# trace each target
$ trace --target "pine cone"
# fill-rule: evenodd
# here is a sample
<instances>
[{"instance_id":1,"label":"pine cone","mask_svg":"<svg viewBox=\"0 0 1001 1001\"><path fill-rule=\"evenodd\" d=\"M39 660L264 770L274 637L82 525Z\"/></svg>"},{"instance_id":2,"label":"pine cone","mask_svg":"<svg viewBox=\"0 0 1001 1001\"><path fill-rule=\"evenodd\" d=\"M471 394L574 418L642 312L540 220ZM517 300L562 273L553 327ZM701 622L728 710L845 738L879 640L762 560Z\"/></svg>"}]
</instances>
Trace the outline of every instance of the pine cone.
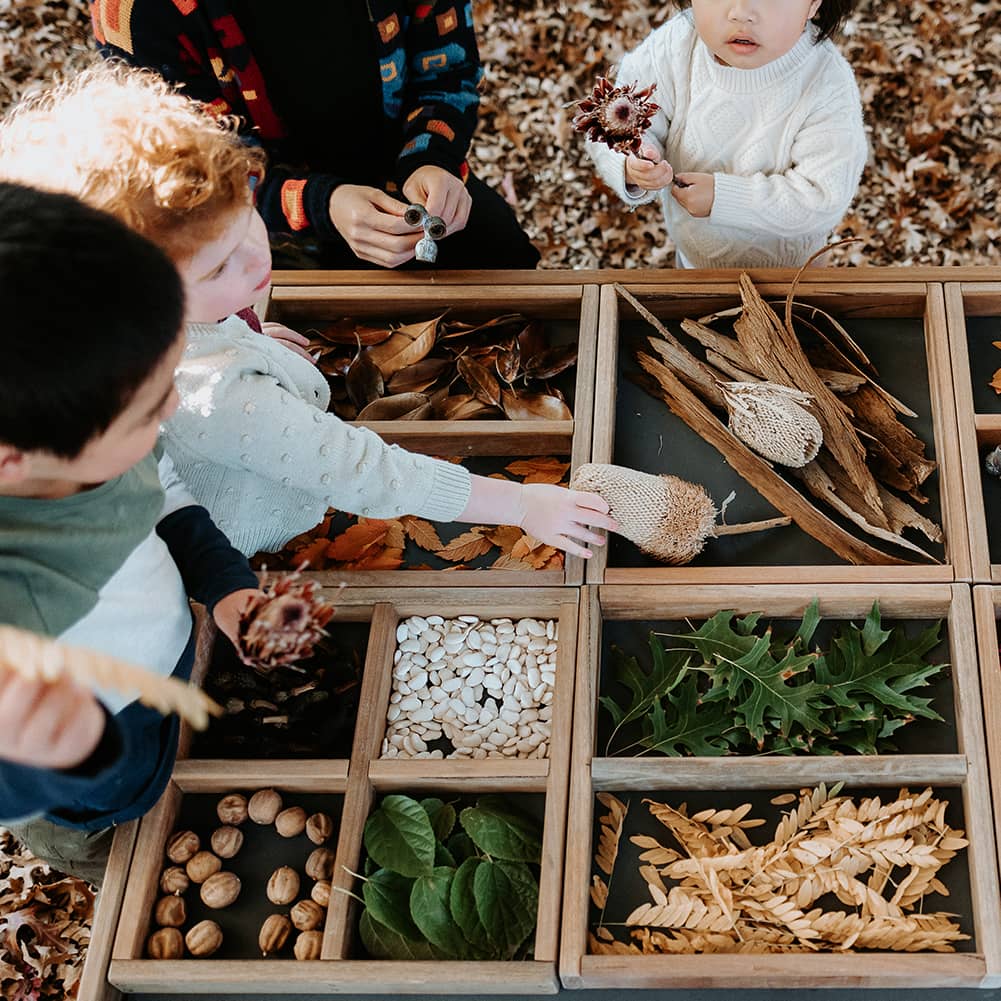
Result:
<instances>
[{"instance_id":1,"label":"pine cone","mask_svg":"<svg viewBox=\"0 0 1001 1001\"><path fill-rule=\"evenodd\" d=\"M619 153L638 153L641 147L644 132L649 128L654 115L659 109L659 105L649 100L657 85L652 85L642 90L637 89L638 83L615 88L606 77L599 77L590 95L576 103L577 111L571 125L575 131L586 133L588 140L603 143Z\"/></svg>"}]
</instances>

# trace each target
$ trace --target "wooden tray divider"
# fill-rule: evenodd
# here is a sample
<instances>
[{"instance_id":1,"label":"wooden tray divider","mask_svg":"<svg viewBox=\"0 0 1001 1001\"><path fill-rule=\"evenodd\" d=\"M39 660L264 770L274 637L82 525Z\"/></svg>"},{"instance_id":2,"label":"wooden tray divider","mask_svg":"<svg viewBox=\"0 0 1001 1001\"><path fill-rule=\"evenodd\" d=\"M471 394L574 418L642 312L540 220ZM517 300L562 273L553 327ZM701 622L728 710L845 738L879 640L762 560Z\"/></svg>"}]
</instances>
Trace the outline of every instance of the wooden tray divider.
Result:
<instances>
[{"instance_id":1,"label":"wooden tray divider","mask_svg":"<svg viewBox=\"0 0 1001 1001\"><path fill-rule=\"evenodd\" d=\"M182 793L208 793L223 790L254 790L274 787L288 792L309 793L341 793L346 789L349 761L344 759L305 759L301 760L245 759L192 759L176 763L172 779Z\"/></svg>"}]
</instances>

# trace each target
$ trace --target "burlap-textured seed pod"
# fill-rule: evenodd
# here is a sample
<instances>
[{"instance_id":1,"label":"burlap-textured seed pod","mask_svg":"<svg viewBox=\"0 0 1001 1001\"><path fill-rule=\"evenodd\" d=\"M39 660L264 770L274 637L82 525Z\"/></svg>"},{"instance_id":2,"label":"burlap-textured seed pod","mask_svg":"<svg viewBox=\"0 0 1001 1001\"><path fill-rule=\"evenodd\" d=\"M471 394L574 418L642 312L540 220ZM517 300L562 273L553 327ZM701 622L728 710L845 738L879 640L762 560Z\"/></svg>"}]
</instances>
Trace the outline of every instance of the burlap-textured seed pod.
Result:
<instances>
[{"instance_id":1,"label":"burlap-textured seed pod","mask_svg":"<svg viewBox=\"0 0 1001 1001\"><path fill-rule=\"evenodd\" d=\"M795 389L768 382L720 382L718 386L724 397L729 413L729 429L742 441L763 457L782 465L799 468L816 458L823 441L822 429L815 416L803 407L812 400L812 396Z\"/></svg>"},{"instance_id":2,"label":"burlap-textured seed pod","mask_svg":"<svg viewBox=\"0 0 1001 1001\"><path fill-rule=\"evenodd\" d=\"M621 534L649 554L670 564L678 565L688 563L700 553L707 539L713 535L716 527L717 510L712 500L702 487L670 475L654 475L618 466L605 464L585 464L578 469L571 482L572 489L597 493L609 504L611 516L617 521Z\"/></svg>"}]
</instances>

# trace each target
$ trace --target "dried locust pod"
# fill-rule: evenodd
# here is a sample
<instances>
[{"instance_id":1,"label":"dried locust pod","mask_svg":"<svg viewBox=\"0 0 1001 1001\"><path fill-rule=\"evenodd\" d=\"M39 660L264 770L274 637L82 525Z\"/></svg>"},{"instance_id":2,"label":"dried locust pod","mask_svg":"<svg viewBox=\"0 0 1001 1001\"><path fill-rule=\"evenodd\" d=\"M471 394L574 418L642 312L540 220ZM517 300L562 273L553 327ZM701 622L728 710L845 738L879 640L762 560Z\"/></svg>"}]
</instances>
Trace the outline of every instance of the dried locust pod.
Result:
<instances>
[{"instance_id":1,"label":"dried locust pod","mask_svg":"<svg viewBox=\"0 0 1001 1001\"><path fill-rule=\"evenodd\" d=\"M260 593L252 598L241 614L238 629L237 650L243 662L265 672L280 666L286 666L311 656L316 643L326 634L325 626L334 613L334 607L317 594L317 584L312 580L300 581L298 573L281 577L275 585L263 584Z\"/></svg>"},{"instance_id":2,"label":"dried locust pod","mask_svg":"<svg viewBox=\"0 0 1001 1001\"><path fill-rule=\"evenodd\" d=\"M598 77L591 94L577 102L575 115L572 122L573 130L585 133L589 141L606 143L615 152L637 154L640 149L644 132L648 129L659 106L649 99L656 89L654 84L640 91L635 83L619 87L615 86L605 77Z\"/></svg>"},{"instance_id":3,"label":"dried locust pod","mask_svg":"<svg viewBox=\"0 0 1001 1001\"><path fill-rule=\"evenodd\" d=\"M718 525L716 505L702 487L670 475L654 475L610 464L583 464L575 473L571 482L572 489L598 493L610 506L610 514L619 524L619 533L650 555L672 565L686 564L698 556L709 537L755 531L789 524L789 518L732 526Z\"/></svg>"},{"instance_id":4,"label":"dried locust pod","mask_svg":"<svg viewBox=\"0 0 1001 1001\"><path fill-rule=\"evenodd\" d=\"M813 399L811 395L788 387L769 382L720 382L718 386L723 395L729 415L729 428L738 438L765 458L785 466L800 468L815 459L823 442L822 428L814 415L803 406Z\"/></svg>"}]
</instances>

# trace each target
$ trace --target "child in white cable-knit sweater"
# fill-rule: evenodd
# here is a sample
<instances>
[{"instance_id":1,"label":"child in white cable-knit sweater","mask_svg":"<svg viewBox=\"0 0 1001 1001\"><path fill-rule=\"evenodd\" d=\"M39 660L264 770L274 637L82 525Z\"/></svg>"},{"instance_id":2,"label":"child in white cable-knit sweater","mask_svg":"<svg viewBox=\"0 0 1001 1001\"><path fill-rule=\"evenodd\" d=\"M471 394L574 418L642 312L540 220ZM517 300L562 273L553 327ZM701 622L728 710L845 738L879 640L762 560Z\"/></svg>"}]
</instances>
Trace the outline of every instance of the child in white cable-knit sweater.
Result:
<instances>
[{"instance_id":1,"label":"child in white cable-knit sweater","mask_svg":"<svg viewBox=\"0 0 1001 1001\"><path fill-rule=\"evenodd\" d=\"M413 514L436 520L518 525L541 541L582 556L592 555L586 545L604 542L591 528L615 529L605 501L598 496L546 484L527 485L469 474L463 467L388 445L368 429L351 427L326 410L331 394L325 378L305 351L307 338L279 324L260 325L249 306L266 294L272 271L267 231L251 200L250 176L263 168L262 155L152 74L104 64L65 84L27 99L0 127L0 178L71 193L119 217L163 248L177 266L186 292L187 343L176 375L181 407L163 427L163 444L192 494L243 554L278 550L293 537L317 525L330 507L377 518ZM112 288L114 276L100 276Z\"/></svg>"},{"instance_id":2,"label":"child in white cable-knit sweater","mask_svg":"<svg viewBox=\"0 0 1001 1001\"><path fill-rule=\"evenodd\" d=\"M830 41L855 6L855 0L691 0L691 7L675 15L622 60L615 84L657 85L652 98L659 106L638 155L616 153L603 144L589 142L586 147L603 179L632 208L660 197L669 236L676 245L678 266L699 268L799 266L826 243L832 229L841 221L856 192L868 150L858 89L851 68Z\"/></svg>"}]
</instances>

